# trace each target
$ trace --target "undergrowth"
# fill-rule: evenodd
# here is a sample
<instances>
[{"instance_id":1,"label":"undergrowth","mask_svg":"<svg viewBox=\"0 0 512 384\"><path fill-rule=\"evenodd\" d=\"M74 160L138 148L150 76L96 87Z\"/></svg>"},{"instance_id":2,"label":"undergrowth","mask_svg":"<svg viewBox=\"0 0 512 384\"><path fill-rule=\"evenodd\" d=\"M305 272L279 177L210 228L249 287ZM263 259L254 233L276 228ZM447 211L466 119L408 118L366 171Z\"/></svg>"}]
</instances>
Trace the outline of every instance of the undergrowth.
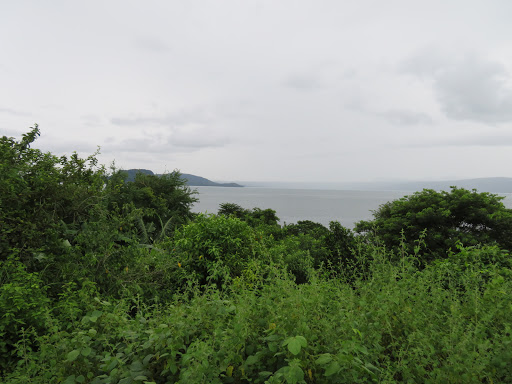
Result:
<instances>
[{"instance_id":1,"label":"undergrowth","mask_svg":"<svg viewBox=\"0 0 512 384\"><path fill-rule=\"evenodd\" d=\"M37 325L25 321L25 327L16 328L20 338L11 352L18 357L17 363L4 377L4 383L247 383L392 383L396 382L425 383L495 383L512 381L511 325L512 321L511 270L495 263L479 269L478 263L467 264L466 259L501 253L499 249L462 249L451 258L419 270L414 256L403 254L399 263L392 263L385 249L376 247L372 251L366 276L326 278L313 269L308 283L298 285L288 271L276 265L267 266L261 285L244 284L243 275L232 284L230 289L221 289L215 285L188 288L167 303L150 305L130 299L103 300L91 284L67 288L48 315L42 311ZM17 287L5 284L2 291L3 308L6 299Z\"/></svg>"}]
</instances>

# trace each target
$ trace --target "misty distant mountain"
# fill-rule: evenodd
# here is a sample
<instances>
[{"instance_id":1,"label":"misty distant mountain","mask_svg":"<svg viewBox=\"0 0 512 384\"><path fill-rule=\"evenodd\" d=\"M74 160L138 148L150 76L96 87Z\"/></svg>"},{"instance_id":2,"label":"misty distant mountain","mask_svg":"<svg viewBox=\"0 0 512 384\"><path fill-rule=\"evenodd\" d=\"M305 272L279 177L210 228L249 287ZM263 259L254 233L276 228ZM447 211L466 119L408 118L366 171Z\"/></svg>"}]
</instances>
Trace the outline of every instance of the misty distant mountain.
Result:
<instances>
[{"instance_id":1,"label":"misty distant mountain","mask_svg":"<svg viewBox=\"0 0 512 384\"><path fill-rule=\"evenodd\" d=\"M208 179L202 177L189 174L181 174L182 178L187 180L187 185L192 186L205 186L228 187L243 187L242 185L235 183L222 183L214 182Z\"/></svg>"},{"instance_id":2,"label":"misty distant mountain","mask_svg":"<svg viewBox=\"0 0 512 384\"><path fill-rule=\"evenodd\" d=\"M454 186L471 190L475 189L480 192L503 193L512 193L512 178L500 177L495 177L491 178L484 178L468 179L444 181L423 181L411 182L389 183L380 184L390 190L415 191L419 191L426 188L428 189L441 190L449 190L451 186Z\"/></svg>"},{"instance_id":3,"label":"misty distant mountain","mask_svg":"<svg viewBox=\"0 0 512 384\"><path fill-rule=\"evenodd\" d=\"M471 190L476 188L479 192L502 193L512 193L512 178L502 177L493 177L489 178L481 178L457 180L439 181L401 181L379 182L338 182L322 183L300 182L243 182L245 186L252 187L280 188L291 189L308 189L349 190L374 191L392 191L413 192L420 191L424 189L445 190L450 190L450 186L454 186Z\"/></svg>"},{"instance_id":4,"label":"misty distant mountain","mask_svg":"<svg viewBox=\"0 0 512 384\"><path fill-rule=\"evenodd\" d=\"M188 186L204 186L227 187L243 187L242 185L235 183L217 183L203 177L198 176L189 174L182 173L181 178L185 180ZM151 175L155 175L152 170L142 169L130 169L123 171L129 174L128 175L127 181L134 181L136 173L141 173ZM161 174L156 174L157 176L161 176Z\"/></svg>"}]
</instances>

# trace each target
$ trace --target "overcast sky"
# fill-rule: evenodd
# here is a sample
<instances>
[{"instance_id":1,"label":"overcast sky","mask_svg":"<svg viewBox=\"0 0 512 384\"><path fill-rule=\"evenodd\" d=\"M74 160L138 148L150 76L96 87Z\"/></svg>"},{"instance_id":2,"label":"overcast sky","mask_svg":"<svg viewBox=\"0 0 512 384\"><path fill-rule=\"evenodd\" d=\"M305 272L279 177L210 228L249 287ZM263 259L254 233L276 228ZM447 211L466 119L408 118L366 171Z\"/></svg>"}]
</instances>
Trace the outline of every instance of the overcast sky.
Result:
<instances>
[{"instance_id":1,"label":"overcast sky","mask_svg":"<svg viewBox=\"0 0 512 384\"><path fill-rule=\"evenodd\" d=\"M159 173L176 169L215 180L290 181L349 181L454 179L512 175L512 0L386 0L162 0L128 1L17 0L0 2L0 135L19 137L37 122L43 134L35 146L58 155L75 151L85 157L101 146L100 162L124 168L147 168Z\"/></svg>"}]
</instances>

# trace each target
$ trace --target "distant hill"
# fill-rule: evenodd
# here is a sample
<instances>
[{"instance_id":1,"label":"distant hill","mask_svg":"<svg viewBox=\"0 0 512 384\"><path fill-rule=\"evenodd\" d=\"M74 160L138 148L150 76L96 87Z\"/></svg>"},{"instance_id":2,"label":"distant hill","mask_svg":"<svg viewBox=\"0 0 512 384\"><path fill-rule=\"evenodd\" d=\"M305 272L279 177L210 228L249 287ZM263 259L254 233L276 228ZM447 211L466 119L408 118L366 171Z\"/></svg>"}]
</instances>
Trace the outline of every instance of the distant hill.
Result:
<instances>
[{"instance_id":1,"label":"distant hill","mask_svg":"<svg viewBox=\"0 0 512 384\"><path fill-rule=\"evenodd\" d=\"M512 193L512 178L502 177L492 177L488 178L481 178L443 181L400 181L378 182L285 182L243 182L245 186L254 187L279 188L288 189L307 189L330 190L350 190L373 191L392 191L411 192L420 191L424 189L445 190L450 190L450 186L454 186L471 190L476 188L479 192L502 193Z\"/></svg>"},{"instance_id":2,"label":"distant hill","mask_svg":"<svg viewBox=\"0 0 512 384\"><path fill-rule=\"evenodd\" d=\"M128 173L128 178L125 180L128 181L133 182L137 173L141 173L145 174L154 175L154 174L151 170L143 169L127 169L129 170L124 170L122 171Z\"/></svg>"},{"instance_id":3,"label":"distant hill","mask_svg":"<svg viewBox=\"0 0 512 384\"><path fill-rule=\"evenodd\" d=\"M243 187L242 185L235 183L218 183L202 177L189 174L182 173L181 176L182 179L186 180L188 186L205 186L228 187ZM128 173L127 181L134 181L136 173L142 173L152 175L156 175L151 170L143 169L129 169L123 171ZM156 174L157 176L161 176L161 174Z\"/></svg>"},{"instance_id":4,"label":"distant hill","mask_svg":"<svg viewBox=\"0 0 512 384\"><path fill-rule=\"evenodd\" d=\"M187 180L187 184L190 186L210 186L231 187L243 187L242 185L235 183L218 183L202 177L189 174L182 174L182 178Z\"/></svg>"},{"instance_id":5,"label":"distant hill","mask_svg":"<svg viewBox=\"0 0 512 384\"><path fill-rule=\"evenodd\" d=\"M406 191L421 191L422 189L449 190L452 185L460 188L464 188L470 190L475 189L480 192L501 193L512 193L512 178L500 177L493 177L491 178L483 178L441 181L425 181L391 182L369 183L354 183L356 186L371 189Z\"/></svg>"}]
</instances>

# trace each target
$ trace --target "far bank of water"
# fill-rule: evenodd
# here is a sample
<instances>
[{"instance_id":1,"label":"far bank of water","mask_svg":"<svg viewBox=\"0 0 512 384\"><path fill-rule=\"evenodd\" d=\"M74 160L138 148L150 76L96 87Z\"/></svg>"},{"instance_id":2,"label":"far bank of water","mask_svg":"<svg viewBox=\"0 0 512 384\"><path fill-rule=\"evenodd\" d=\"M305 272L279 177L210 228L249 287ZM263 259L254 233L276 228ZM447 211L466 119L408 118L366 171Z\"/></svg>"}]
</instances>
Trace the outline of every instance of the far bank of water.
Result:
<instances>
[{"instance_id":1,"label":"far bank of water","mask_svg":"<svg viewBox=\"0 0 512 384\"><path fill-rule=\"evenodd\" d=\"M256 207L263 209L269 208L275 210L281 224L288 223L295 223L300 220L310 220L328 226L329 222L336 220L348 228L353 228L357 221L372 219L372 210L378 209L380 205L413 193L414 192L385 191L320 190L302 189L281 189L252 187L238 188L216 187L194 187L199 193L199 202L194 205L192 212L200 212L217 213L221 203L234 203L248 209ZM512 208L512 194L503 194L505 198L504 203L508 208Z\"/></svg>"}]
</instances>

